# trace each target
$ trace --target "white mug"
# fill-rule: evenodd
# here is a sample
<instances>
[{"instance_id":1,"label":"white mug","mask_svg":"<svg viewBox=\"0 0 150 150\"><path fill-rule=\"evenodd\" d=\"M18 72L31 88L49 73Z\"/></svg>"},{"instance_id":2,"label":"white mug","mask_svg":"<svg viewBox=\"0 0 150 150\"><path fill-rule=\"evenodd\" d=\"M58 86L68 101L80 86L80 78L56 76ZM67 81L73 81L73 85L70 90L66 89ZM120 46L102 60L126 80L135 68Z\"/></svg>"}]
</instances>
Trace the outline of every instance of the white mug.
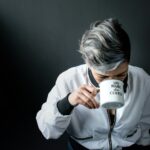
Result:
<instances>
[{"instance_id":1,"label":"white mug","mask_svg":"<svg viewBox=\"0 0 150 150\"><path fill-rule=\"evenodd\" d=\"M124 94L123 85L124 83L122 81L118 80L111 79L113 80L107 80L103 81L99 84L100 88L100 105L105 108L108 109L114 109L122 107L124 104Z\"/></svg>"}]
</instances>

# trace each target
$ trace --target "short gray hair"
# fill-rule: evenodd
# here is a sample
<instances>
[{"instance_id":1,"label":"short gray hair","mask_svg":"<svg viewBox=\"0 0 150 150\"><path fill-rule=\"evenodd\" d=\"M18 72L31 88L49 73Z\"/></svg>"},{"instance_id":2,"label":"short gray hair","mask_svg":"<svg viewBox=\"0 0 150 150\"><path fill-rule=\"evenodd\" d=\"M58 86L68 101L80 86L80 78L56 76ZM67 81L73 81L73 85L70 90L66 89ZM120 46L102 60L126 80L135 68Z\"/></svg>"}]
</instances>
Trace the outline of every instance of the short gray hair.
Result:
<instances>
[{"instance_id":1,"label":"short gray hair","mask_svg":"<svg viewBox=\"0 0 150 150\"><path fill-rule=\"evenodd\" d=\"M92 24L89 30L84 33L81 40L80 44L80 48L79 52L83 55L82 56L86 63L98 70L102 71L103 70L109 70L113 68L117 65L117 66L124 61L128 61L129 63L130 57L130 41L128 35L124 29L122 28L117 19L110 18L103 21L97 21Z\"/></svg>"}]
</instances>

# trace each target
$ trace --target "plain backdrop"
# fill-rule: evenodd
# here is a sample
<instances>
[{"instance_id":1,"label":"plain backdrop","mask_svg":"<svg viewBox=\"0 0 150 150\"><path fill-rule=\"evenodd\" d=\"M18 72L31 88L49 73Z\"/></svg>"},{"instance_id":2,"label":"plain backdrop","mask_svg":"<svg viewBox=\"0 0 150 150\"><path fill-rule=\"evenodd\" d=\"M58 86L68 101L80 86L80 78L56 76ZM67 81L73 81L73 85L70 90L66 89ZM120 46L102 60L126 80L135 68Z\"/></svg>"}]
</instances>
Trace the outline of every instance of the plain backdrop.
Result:
<instances>
[{"instance_id":1,"label":"plain backdrop","mask_svg":"<svg viewBox=\"0 0 150 150\"><path fill-rule=\"evenodd\" d=\"M0 0L0 43L1 81L1 126L1 139L2 149L19 150L58 150L60 149L65 150L68 137L66 133L57 140L46 140L40 132L37 126L35 118L37 112L46 100L48 93L54 85L57 77L61 72L73 66L83 63L80 54L77 52L79 48L79 42L83 33L87 30L92 22L97 20L101 20L112 17L119 19L120 22L128 33L130 37L132 48L131 64L144 68L148 72L150 72L150 44L149 40L150 30L150 0Z\"/></svg>"}]
</instances>

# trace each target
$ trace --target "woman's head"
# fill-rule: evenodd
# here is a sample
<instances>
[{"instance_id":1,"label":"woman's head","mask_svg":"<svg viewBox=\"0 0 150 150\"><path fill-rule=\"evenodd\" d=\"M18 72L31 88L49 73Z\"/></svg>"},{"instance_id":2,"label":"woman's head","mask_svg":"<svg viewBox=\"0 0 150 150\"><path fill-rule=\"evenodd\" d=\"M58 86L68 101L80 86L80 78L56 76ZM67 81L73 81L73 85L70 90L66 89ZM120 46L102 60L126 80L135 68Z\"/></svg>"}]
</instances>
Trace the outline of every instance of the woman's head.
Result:
<instances>
[{"instance_id":1,"label":"woman's head","mask_svg":"<svg viewBox=\"0 0 150 150\"><path fill-rule=\"evenodd\" d=\"M80 45L80 53L81 53L84 60L89 66L101 72L105 72L116 68L122 63L126 61L129 62L130 60L130 41L128 35L124 29L121 26L118 21L118 20L110 18L103 21L96 21L96 22L92 24L91 28L83 34Z\"/></svg>"}]
</instances>

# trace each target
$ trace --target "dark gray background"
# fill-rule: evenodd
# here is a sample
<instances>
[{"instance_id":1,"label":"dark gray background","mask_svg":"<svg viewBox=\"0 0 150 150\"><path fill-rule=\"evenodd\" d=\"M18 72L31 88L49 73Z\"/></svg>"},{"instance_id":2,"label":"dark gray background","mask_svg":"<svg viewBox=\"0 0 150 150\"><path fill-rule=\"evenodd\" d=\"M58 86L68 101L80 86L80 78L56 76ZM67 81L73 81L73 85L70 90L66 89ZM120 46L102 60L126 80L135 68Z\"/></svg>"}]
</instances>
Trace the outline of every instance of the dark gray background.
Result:
<instances>
[{"instance_id":1,"label":"dark gray background","mask_svg":"<svg viewBox=\"0 0 150 150\"><path fill-rule=\"evenodd\" d=\"M149 59L150 61L150 44L149 40L150 30L150 7L149 0L69 0L0 0L0 29L1 73L1 126L1 142L5 147L2 149L23 150L30 150L34 149L39 150L46 150L65 149L67 134L63 135L59 140L45 140L38 129L36 123L35 118L37 111L41 108L42 103L46 101L47 95L54 84L59 73L70 67L83 63L79 53L77 51L79 47L79 41L85 30L89 28L90 23L94 21L112 17L118 18L128 33L130 37L132 45L132 51L131 64L142 67L148 72L150 72Z\"/></svg>"}]
</instances>

